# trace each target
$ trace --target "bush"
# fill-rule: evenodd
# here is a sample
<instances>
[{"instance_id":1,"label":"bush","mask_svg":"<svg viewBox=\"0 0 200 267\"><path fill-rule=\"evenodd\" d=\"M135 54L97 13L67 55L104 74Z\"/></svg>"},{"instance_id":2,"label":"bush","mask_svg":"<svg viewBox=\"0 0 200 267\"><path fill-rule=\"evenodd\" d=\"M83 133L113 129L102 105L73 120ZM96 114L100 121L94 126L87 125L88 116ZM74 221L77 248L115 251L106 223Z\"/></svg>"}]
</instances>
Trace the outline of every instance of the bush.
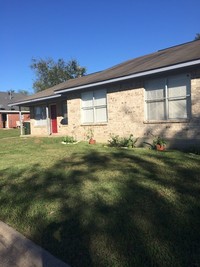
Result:
<instances>
[{"instance_id":1,"label":"bush","mask_svg":"<svg viewBox=\"0 0 200 267\"><path fill-rule=\"evenodd\" d=\"M153 141L153 146L152 146L155 150L157 145L163 146L166 146L166 140L163 138L159 136L157 137L155 137Z\"/></svg>"},{"instance_id":2,"label":"bush","mask_svg":"<svg viewBox=\"0 0 200 267\"><path fill-rule=\"evenodd\" d=\"M76 139L72 136L66 136L63 138L63 142L68 143L75 143L76 141Z\"/></svg>"},{"instance_id":3,"label":"bush","mask_svg":"<svg viewBox=\"0 0 200 267\"><path fill-rule=\"evenodd\" d=\"M130 147L128 148L133 147L131 148L135 147L135 145L137 141L137 139L134 139L132 134L128 137L119 137L119 135L111 135L111 139L109 141L108 139L109 145L109 146L114 147Z\"/></svg>"}]
</instances>

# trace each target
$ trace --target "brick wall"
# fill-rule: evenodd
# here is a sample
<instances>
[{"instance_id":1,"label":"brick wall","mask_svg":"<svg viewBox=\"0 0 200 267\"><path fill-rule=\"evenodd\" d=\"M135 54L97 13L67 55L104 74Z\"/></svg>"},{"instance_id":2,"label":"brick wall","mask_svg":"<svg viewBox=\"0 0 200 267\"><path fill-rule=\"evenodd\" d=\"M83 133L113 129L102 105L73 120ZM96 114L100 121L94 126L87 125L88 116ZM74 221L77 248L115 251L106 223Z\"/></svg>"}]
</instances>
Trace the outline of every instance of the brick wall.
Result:
<instances>
[{"instance_id":1,"label":"brick wall","mask_svg":"<svg viewBox=\"0 0 200 267\"><path fill-rule=\"evenodd\" d=\"M3 127L2 114L0 112L0 128L4 128Z\"/></svg>"},{"instance_id":2,"label":"brick wall","mask_svg":"<svg viewBox=\"0 0 200 267\"><path fill-rule=\"evenodd\" d=\"M72 135L79 140L86 140L89 129L93 130L95 139L99 142L107 142L111 134L117 134L121 136L127 136L132 133L136 137L141 138L140 143L141 145L144 140L152 141L154 135L161 135L172 141L169 143L173 145L177 139L182 142L195 140L200 140L200 71L191 73L191 102L192 106L191 110L192 116L189 121L181 122L176 121L172 123L167 122L153 123L145 123L144 104L144 86L142 81L132 81L120 84L116 84L109 86L99 87L99 89L107 88L107 100L108 122L104 124L88 125L81 125L81 92L70 93L67 97L68 113L68 125L61 125L60 123L62 116L58 116L58 134L63 135ZM47 127L42 127L40 130L39 127L34 129L33 134L47 134ZM59 111L59 103L57 107Z\"/></svg>"},{"instance_id":3,"label":"brick wall","mask_svg":"<svg viewBox=\"0 0 200 267\"><path fill-rule=\"evenodd\" d=\"M108 122L103 124L89 125L81 125L81 93L70 94L67 101L68 109L68 126L59 126L59 133L73 135L78 139L82 140L86 140L88 133L91 128L94 133L94 137L100 142L106 142L111 134L128 135L132 133L138 135L142 124L143 124L143 116L140 115L144 113L143 106L143 89L136 84L132 84L120 85L116 85L107 87L107 98ZM135 105L134 99L136 100L137 104Z\"/></svg>"},{"instance_id":4,"label":"brick wall","mask_svg":"<svg viewBox=\"0 0 200 267\"><path fill-rule=\"evenodd\" d=\"M19 114L10 114L12 113L8 114L7 119L8 119L7 126L10 128L16 128L17 126L17 121L21 121L20 120ZM22 115L23 121L29 121L30 119L30 115L28 114L24 114Z\"/></svg>"},{"instance_id":5,"label":"brick wall","mask_svg":"<svg viewBox=\"0 0 200 267\"><path fill-rule=\"evenodd\" d=\"M19 117L19 113L4 113L4 116L6 116L5 128L16 128L17 126L16 122L20 120ZM23 120L25 121L29 121L30 119L30 115L28 114L23 114ZM0 114L0 128L3 128L2 114Z\"/></svg>"}]
</instances>

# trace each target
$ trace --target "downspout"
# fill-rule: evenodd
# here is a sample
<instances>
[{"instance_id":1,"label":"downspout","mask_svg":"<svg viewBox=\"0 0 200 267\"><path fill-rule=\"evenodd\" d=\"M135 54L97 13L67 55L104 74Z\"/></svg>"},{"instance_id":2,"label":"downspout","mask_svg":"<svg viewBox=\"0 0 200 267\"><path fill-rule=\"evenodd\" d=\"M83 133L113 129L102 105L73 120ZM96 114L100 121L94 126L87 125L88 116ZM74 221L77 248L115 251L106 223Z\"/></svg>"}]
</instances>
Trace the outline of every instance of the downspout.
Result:
<instances>
[{"instance_id":1,"label":"downspout","mask_svg":"<svg viewBox=\"0 0 200 267\"><path fill-rule=\"evenodd\" d=\"M21 106L19 106L19 112L20 126L20 135L23 135L23 128L22 117Z\"/></svg>"},{"instance_id":2,"label":"downspout","mask_svg":"<svg viewBox=\"0 0 200 267\"><path fill-rule=\"evenodd\" d=\"M50 120L49 117L49 108L47 104L46 106L46 113L47 127L47 131L48 135L51 135Z\"/></svg>"}]
</instances>

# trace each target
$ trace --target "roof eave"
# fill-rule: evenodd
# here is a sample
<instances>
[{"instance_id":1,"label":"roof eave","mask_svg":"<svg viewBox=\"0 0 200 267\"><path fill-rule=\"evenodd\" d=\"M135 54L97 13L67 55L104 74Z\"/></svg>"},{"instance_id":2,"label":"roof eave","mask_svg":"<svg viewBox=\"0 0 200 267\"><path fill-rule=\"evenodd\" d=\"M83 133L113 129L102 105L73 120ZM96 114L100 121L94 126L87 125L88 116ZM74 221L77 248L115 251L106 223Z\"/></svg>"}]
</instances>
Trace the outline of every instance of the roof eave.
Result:
<instances>
[{"instance_id":1,"label":"roof eave","mask_svg":"<svg viewBox=\"0 0 200 267\"><path fill-rule=\"evenodd\" d=\"M200 59L199 59L191 61L177 64L164 67L151 70L149 70L133 74L120 77L114 78L107 80L96 82L88 84L84 84L82 85L64 89L59 89L54 91L54 95L38 98L22 101L17 102L9 104L7 105L10 106L20 106L32 103L34 103L61 97L62 93L74 91L83 89L88 88L104 85L116 82L118 82L131 79L136 78L142 77L150 75L164 72L177 69L194 66L200 64Z\"/></svg>"},{"instance_id":2,"label":"roof eave","mask_svg":"<svg viewBox=\"0 0 200 267\"><path fill-rule=\"evenodd\" d=\"M9 106L18 106L31 103L39 102L47 100L50 100L55 98L59 98L61 95L62 94L57 94L55 95L51 95L53 96L39 98L27 100L25 101L17 102L10 104L7 105Z\"/></svg>"},{"instance_id":3,"label":"roof eave","mask_svg":"<svg viewBox=\"0 0 200 267\"><path fill-rule=\"evenodd\" d=\"M20 111L18 110L0 110L0 113L4 113L15 114L19 114ZM26 113L28 114L31 112L29 111L21 111L21 113L25 113L24 114Z\"/></svg>"},{"instance_id":4,"label":"roof eave","mask_svg":"<svg viewBox=\"0 0 200 267\"><path fill-rule=\"evenodd\" d=\"M196 60L195 60L188 62L181 63L174 65L172 65L156 69L146 71L133 74L116 78L111 79L93 83L82 85L70 88L65 89L55 90L55 94L73 91L79 90L83 89L97 86L101 85L105 85L111 83L117 82L130 79L137 78L150 75L164 72L177 69L188 67L200 64L200 59Z\"/></svg>"}]
</instances>

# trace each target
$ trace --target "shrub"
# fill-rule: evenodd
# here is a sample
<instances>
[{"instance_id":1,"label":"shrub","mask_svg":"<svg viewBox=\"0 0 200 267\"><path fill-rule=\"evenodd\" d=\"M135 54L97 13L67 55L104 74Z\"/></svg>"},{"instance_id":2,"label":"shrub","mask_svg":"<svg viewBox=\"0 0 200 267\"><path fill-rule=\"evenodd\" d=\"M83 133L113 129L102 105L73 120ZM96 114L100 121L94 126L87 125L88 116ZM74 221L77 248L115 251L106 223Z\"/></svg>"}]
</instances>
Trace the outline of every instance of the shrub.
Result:
<instances>
[{"instance_id":1,"label":"shrub","mask_svg":"<svg viewBox=\"0 0 200 267\"><path fill-rule=\"evenodd\" d=\"M76 141L76 139L72 136L66 136L63 138L63 142L68 143L75 143Z\"/></svg>"},{"instance_id":2,"label":"shrub","mask_svg":"<svg viewBox=\"0 0 200 267\"><path fill-rule=\"evenodd\" d=\"M110 139L111 137L111 140L108 140L110 146L113 147L119 147L120 142L119 137L119 135L111 135Z\"/></svg>"},{"instance_id":3,"label":"shrub","mask_svg":"<svg viewBox=\"0 0 200 267\"><path fill-rule=\"evenodd\" d=\"M131 148L135 147L135 145L137 141L137 139L134 139L132 134L128 137L119 137L119 135L111 135L111 139L109 140L108 141L110 146L113 147L130 147L128 148L133 147Z\"/></svg>"},{"instance_id":4,"label":"shrub","mask_svg":"<svg viewBox=\"0 0 200 267\"><path fill-rule=\"evenodd\" d=\"M153 140L153 147L156 147L156 145L165 146L166 144L166 140L163 138L159 136L157 137Z\"/></svg>"}]
</instances>

